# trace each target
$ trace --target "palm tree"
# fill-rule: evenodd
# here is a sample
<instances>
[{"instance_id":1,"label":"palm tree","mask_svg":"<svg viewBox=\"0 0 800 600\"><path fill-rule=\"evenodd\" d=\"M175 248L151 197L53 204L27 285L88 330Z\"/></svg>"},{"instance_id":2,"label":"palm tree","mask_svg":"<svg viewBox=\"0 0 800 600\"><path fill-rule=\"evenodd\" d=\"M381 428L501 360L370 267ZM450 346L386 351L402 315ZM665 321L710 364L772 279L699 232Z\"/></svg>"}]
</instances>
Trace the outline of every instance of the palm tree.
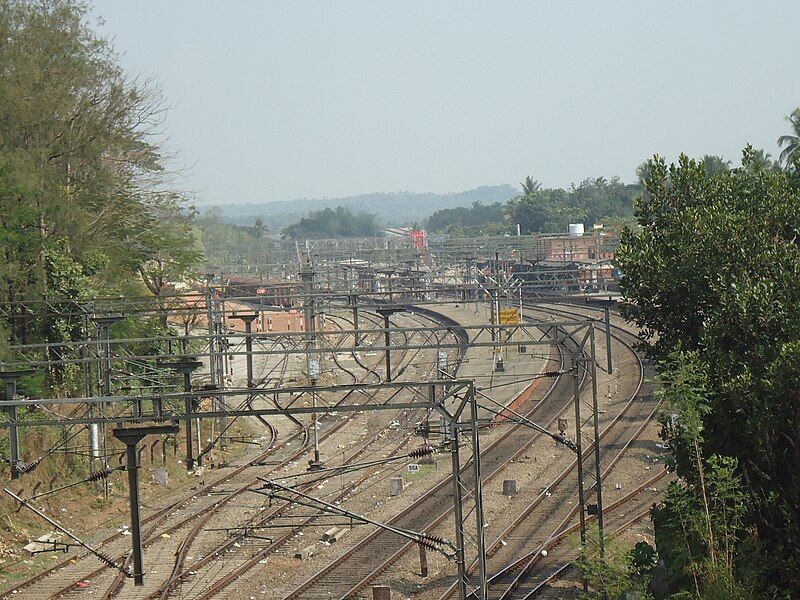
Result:
<instances>
[{"instance_id":1,"label":"palm tree","mask_svg":"<svg viewBox=\"0 0 800 600\"><path fill-rule=\"evenodd\" d=\"M649 161L646 161L637 167L636 174L638 182L642 189L645 189L646 183L650 176L651 168Z\"/></svg>"},{"instance_id":2,"label":"palm tree","mask_svg":"<svg viewBox=\"0 0 800 600\"><path fill-rule=\"evenodd\" d=\"M761 149L755 150L755 148L749 158L748 169L755 172L774 170L779 170L780 168L776 162L772 160L772 156Z\"/></svg>"},{"instance_id":3,"label":"palm tree","mask_svg":"<svg viewBox=\"0 0 800 600\"><path fill-rule=\"evenodd\" d=\"M530 176L526 176L525 180L521 184L525 196L530 195L542 188L542 184L536 180L532 179Z\"/></svg>"},{"instance_id":4,"label":"palm tree","mask_svg":"<svg viewBox=\"0 0 800 600\"><path fill-rule=\"evenodd\" d=\"M713 155L704 155L701 161L707 177L712 177L728 171L731 165L731 162L719 156Z\"/></svg>"},{"instance_id":5,"label":"palm tree","mask_svg":"<svg viewBox=\"0 0 800 600\"><path fill-rule=\"evenodd\" d=\"M797 163L800 158L800 108L796 108L787 118L791 125L793 130L791 134L780 136L777 141L778 145L783 148L780 155L779 160L785 167L789 171L794 171L797 167Z\"/></svg>"}]
</instances>

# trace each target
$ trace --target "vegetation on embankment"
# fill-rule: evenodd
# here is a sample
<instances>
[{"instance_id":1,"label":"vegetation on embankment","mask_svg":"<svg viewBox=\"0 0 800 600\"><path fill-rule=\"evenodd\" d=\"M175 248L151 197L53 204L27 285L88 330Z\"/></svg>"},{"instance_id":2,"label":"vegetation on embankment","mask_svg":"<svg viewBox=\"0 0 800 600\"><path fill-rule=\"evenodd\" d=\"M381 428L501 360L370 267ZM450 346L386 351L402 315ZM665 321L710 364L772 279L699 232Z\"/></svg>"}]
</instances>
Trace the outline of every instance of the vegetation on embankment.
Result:
<instances>
[{"instance_id":1,"label":"vegetation on embankment","mask_svg":"<svg viewBox=\"0 0 800 600\"><path fill-rule=\"evenodd\" d=\"M594 583L592 597L618 598L627 590L658 598L800 598L800 372L800 247L800 153L785 155L782 170L748 146L739 167L709 171L708 165L684 156L671 166L658 156L647 163L646 189L635 210L639 231L624 233L617 257L624 276L625 314L642 329L645 350L657 364L665 408L662 418L662 436L672 449L669 467L680 477L668 488L661 504L651 512L655 530L655 549L638 543L621 563L603 565L590 556L584 561Z\"/></svg>"}]
</instances>

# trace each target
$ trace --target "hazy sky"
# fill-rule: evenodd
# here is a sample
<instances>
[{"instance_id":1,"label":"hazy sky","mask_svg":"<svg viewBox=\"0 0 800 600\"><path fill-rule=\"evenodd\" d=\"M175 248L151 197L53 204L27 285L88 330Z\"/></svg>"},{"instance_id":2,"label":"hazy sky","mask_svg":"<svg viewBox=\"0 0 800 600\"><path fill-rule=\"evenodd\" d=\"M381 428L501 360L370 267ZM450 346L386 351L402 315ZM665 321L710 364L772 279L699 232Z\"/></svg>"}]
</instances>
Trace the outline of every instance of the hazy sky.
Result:
<instances>
[{"instance_id":1,"label":"hazy sky","mask_svg":"<svg viewBox=\"0 0 800 600\"><path fill-rule=\"evenodd\" d=\"M180 163L192 167L182 185L195 192L202 203L253 202L401 190L451 192L478 186L518 182L529 174L549 186L564 186L591 176L613 176L632 181L635 167L655 152L674 159L681 150L693 155L717 153L738 162L742 146L749 142L777 156L776 138L789 129L783 117L800 104L800 80L797 63L800 2L705 1L521 2L357 1L293 2L235 1L96 0L95 12L106 20L100 31L112 37L127 69L159 78L172 108L165 124L170 146L181 151Z\"/></svg>"}]
</instances>

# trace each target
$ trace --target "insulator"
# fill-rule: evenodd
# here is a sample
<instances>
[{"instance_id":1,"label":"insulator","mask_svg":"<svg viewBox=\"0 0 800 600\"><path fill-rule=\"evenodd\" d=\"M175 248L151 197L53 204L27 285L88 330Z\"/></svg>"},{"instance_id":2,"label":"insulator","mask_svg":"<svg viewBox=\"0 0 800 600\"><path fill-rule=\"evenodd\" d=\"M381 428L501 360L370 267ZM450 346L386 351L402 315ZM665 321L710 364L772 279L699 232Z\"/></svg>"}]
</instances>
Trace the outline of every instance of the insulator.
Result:
<instances>
[{"instance_id":1,"label":"insulator","mask_svg":"<svg viewBox=\"0 0 800 600\"><path fill-rule=\"evenodd\" d=\"M429 549L433 550L437 550L440 544L435 541L429 539L423 535L419 540L418 543L423 546Z\"/></svg>"},{"instance_id":2,"label":"insulator","mask_svg":"<svg viewBox=\"0 0 800 600\"><path fill-rule=\"evenodd\" d=\"M562 373L559 371L544 371L541 376L548 377L556 377L561 375Z\"/></svg>"},{"instance_id":3,"label":"insulator","mask_svg":"<svg viewBox=\"0 0 800 600\"><path fill-rule=\"evenodd\" d=\"M206 445L203 450L202 453L204 455L210 452L215 446L215 444L213 442Z\"/></svg>"},{"instance_id":4,"label":"insulator","mask_svg":"<svg viewBox=\"0 0 800 600\"><path fill-rule=\"evenodd\" d=\"M41 463L44 457L38 457L33 461L29 464L25 465L21 470L21 474L27 474L31 472L37 468Z\"/></svg>"},{"instance_id":5,"label":"insulator","mask_svg":"<svg viewBox=\"0 0 800 600\"><path fill-rule=\"evenodd\" d=\"M424 446L420 447L409 452L407 456L410 458L419 458L433 453L435 449L434 447L429 445Z\"/></svg>"},{"instance_id":6,"label":"insulator","mask_svg":"<svg viewBox=\"0 0 800 600\"><path fill-rule=\"evenodd\" d=\"M446 540L440 536L433 534L423 533L422 535L426 538L437 544L445 544Z\"/></svg>"},{"instance_id":7,"label":"insulator","mask_svg":"<svg viewBox=\"0 0 800 600\"><path fill-rule=\"evenodd\" d=\"M113 470L109 468L104 468L104 469L97 471L92 472L85 480L89 482L93 482L108 478L112 474Z\"/></svg>"},{"instance_id":8,"label":"insulator","mask_svg":"<svg viewBox=\"0 0 800 600\"><path fill-rule=\"evenodd\" d=\"M95 552L95 554L98 558L100 560L104 563L112 567L118 568L117 563L109 556L101 552Z\"/></svg>"},{"instance_id":9,"label":"insulator","mask_svg":"<svg viewBox=\"0 0 800 600\"><path fill-rule=\"evenodd\" d=\"M420 536L419 543L424 546L430 549L435 550L440 546L446 543L444 539L439 536L431 534L423 533Z\"/></svg>"}]
</instances>

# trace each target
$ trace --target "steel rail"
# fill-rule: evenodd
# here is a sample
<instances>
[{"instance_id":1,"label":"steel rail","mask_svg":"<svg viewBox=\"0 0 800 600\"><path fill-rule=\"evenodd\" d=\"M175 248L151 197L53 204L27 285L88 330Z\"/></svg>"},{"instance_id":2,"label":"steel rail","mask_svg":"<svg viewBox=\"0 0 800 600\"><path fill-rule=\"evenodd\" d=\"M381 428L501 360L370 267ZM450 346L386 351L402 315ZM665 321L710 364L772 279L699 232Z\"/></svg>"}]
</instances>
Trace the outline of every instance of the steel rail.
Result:
<instances>
[{"instance_id":1,"label":"steel rail","mask_svg":"<svg viewBox=\"0 0 800 600\"><path fill-rule=\"evenodd\" d=\"M205 525L216 513L233 499L247 491L257 479L252 478L246 484L229 493L226 497L210 509L191 515L161 534L174 532L195 518L200 517L200 519L181 542L175 554L176 558L171 577L181 573L184 561L193 540L203 529ZM292 415L288 415L293 421L301 425L303 438L300 448L268 472L275 472L292 462L306 451L309 444L309 429ZM118 578L109 588L103 598L113 597L121 588L125 581ZM345 425L345 422L340 422L327 431L321 439L325 439ZM155 542L158 538L152 537L148 542ZM292 436L287 442L291 441L297 436ZM339 402L341 403L349 394L349 393ZM258 461L250 461L250 465ZM92 575L99 574L99 570Z\"/></svg>"},{"instance_id":2,"label":"steel rail","mask_svg":"<svg viewBox=\"0 0 800 600\"><path fill-rule=\"evenodd\" d=\"M638 438L652 419L658 409L658 402L639 427L626 442L618 453L606 467L601 475L601 480L605 479L618 461L626 452L632 442ZM528 564L516 574L501 595L501 599L507 598L511 592L518 587L527 575L531 567L539 558L536 553L532 553L533 558L528 560ZM509 573L513 573L525 560L524 556L523 559L518 559L490 578L490 585L495 585L504 579ZM632 345L626 342L618 335L612 336L622 343L636 356L640 366L640 374L644 377L644 366L639 355L635 351ZM643 382L640 377L637 393L633 395L624 409L604 431L603 436L620 417L627 412L641 387ZM573 518L579 508L574 507L550 535L550 539ZM618 326L613 327L624 335L635 336L632 332ZM514 527L512 525L499 539L507 536ZM531 504L536 505L540 502L542 498L538 498ZM527 514L531 513L532 507L523 512ZM550 312L551 309L543 308L536 309ZM518 525L523 519L519 519L514 526ZM564 313L553 308L553 312ZM574 468L574 463L570 466Z\"/></svg>"},{"instance_id":3,"label":"steel rail","mask_svg":"<svg viewBox=\"0 0 800 600\"><path fill-rule=\"evenodd\" d=\"M546 492L556 488L575 468L578 460L575 460L547 485L542 493L524 508L522 512L496 537L495 541L487 546L487 555L491 556L501 548L503 540L521 524L546 497ZM638 376L635 387L626 404L602 433L600 437L604 438L612 428L627 412L633 404L640 392L644 381L644 366L640 358L633 348L622 339L618 334L613 337L625 348L630 351L637 360L638 370ZM455 592L455 584L449 587L442 597L447 598ZM590 456L594 448L593 442L584 451L584 457ZM622 457L622 451L614 459L606 472ZM637 433L641 432L653 413L652 412ZM537 307L536 310L549 312L549 309ZM631 333L619 327L623 334L632 335ZM470 566L470 570L474 569L477 564L473 562ZM529 310L531 306L523 306L524 309ZM623 447L626 449L631 440ZM493 577L489 577L490 585Z\"/></svg>"},{"instance_id":4,"label":"steel rail","mask_svg":"<svg viewBox=\"0 0 800 600\"><path fill-rule=\"evenodd\" d=\"M172 503L143 520L143 524L152 524L144 536L144 546L154 541L153 535L162 522L183 504L190 502L192 498L210 493L216 487L231 480L249 467L254 463L260 462L267 458L278 449L294 441L299 437L303 438L300 448L296 453L301 454L302 450L308 443L308 430L300 421L294 418L295 422L302 428L287 439L277 448L272 448L278 434L270 424L270 438L265 451L255 457L248 460L223 477L193 493L190 497L181 499ZM15 592L29 588L46 577L62 569L71 567L75 560L81 560L88 557L88 553L71 557L31 577L12 588L0 593L0 597L10 596ZM101 541L97 547L102 547L123 537L122 533L115 533ZM182 526L197 515L190 516L171 527L168 531L159 533L168 533ZM80 579L90 579L105 571L107 567L100 567ZM56 595L61 595L70 589L75 583L70 583L67 587L61 588ZM285 462L290 462L294 457L289 457ZM125 555L121 555L119 559L124 561Z\"/></svg>"},{"instance_id":5,"label":"steel rail","mask_svg":"<svg viewBox=\"0 0 800 600\"><path fill-rule=\"evenodd\" d=\"M292 538L297 529L292 529L234 569L223 577L213 581L207 590L201 593L197 598L209 598L214 596L257 564L265 556L273 552ZM220 556L235 543L242 540L243 536L237 536L218 547L204 558L192 565L189 569L185 569L172 581L167 583L148 598L164 598L179 580L191 573L197 572L204 567L216 557ZM346 461L351 462L361 455L371 443L381 435L383 431L379 431ZM263 516L256 527L262 525L278 515L292 503L286 503L269 515ZM369 473L350 485L340 494L340 498L344 498L361 481L369 477ZM406 438L393 452L397 452L408 443ZM316 516L305 521L301 526L308 525ZM403 369L403 360L398 364L397 369ZM398 389L393 392L392 396L399 394L402 390ZM438 334L434 331L432 335L438 338ZM432 319L429 314L427 318ZM436 313L437 317L442 317ZM417 356L418 351L413 356Z\"/></svg>"},{"instance_id":6,"label":"steel rail","mask_svg":"<svg viewBox=\"0 0 800 600\"><path fill-rule=\"evenodd\" d=\"M312 586L328 573L342 564L359 550L379 538L386 533L376 529L355 547L324 568L315 575L308 579L287 596L288 599L295 598L301 598L308 590ZM400 555L411 543L394 545L392 553L353 585L349 585L346 591L341 596L346 597L355 593L396 560ZM430 509L424 509L424 503L436 498L438 493L449 489L452 477L448 477L423 495L414 503L393 518L390 523L396 522L416 512L428 513ZM485 449L483 454L489 454L501 448L504 441L510 440L514 432L527 431L519 429L521 425L514 425L499 439ZM505 458L495 470L483 479L488 480L498 473L505 465L525 451L527 444L521 446L517 444L518 450ZM539 402L525 416L530 416L548 400L558 387L561 378L557 378ZM426 532L447 517L452 509L445 507L435 519L424 528ZM470 465L466 464L461 469L467 471ZM449 500L449 490L445 495ZM563 367L563 354L560 361ZM568 393L570 389L564 389ZM375 557L367 556L367 559Z\"/></svg>"},{"instance_id":7,"label":"steel rail","mask_svg":"<svg viewBox=\"0 0 800 600\"><path fill-rule=\"evenodd\" d=\"M521 600L531 600L537 596L554 580L558 578L566 571L574 567L574 560L575 556L573 555L562 565L553 572L545 577L541 582L523 596ZM652 511L652 507L650 507L638 513L614 529L609 536L613 537L617 537L634 525L650 515Z\"/></svg>"}]
</instances>

